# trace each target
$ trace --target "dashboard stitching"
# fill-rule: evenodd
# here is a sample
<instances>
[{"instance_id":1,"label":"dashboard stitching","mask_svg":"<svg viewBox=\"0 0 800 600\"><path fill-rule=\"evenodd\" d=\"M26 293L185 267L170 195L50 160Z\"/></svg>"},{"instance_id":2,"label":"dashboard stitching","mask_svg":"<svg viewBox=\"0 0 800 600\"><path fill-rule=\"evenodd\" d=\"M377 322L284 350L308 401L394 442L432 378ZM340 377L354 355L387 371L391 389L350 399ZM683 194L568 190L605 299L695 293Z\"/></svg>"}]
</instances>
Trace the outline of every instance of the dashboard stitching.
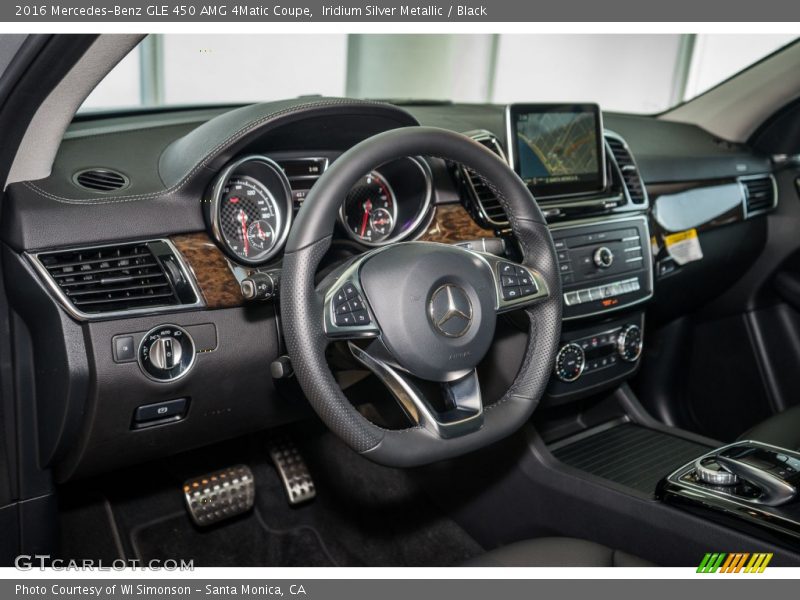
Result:
<instances>
[{"instance_id":1,"label":"dashboard stitching","mask_svg":"<svg viewBox=\"0 0 800 600\"><path fill-rule=\"evenodd\" d=\"M24 185L39 195L61 203L83 205L99 205L123 203L162 197L171 195L183 188L189 180L223 149L265 123L287 114L300 110L346 105L357 106L371 106L392 107L388 104L379 102L347 100L343 99L301 104L268 114L248 123L215 147L186 175L175 185L160 192L126 196L119 196L112 199L104 200L89 198L68 198L50 193L29 181L22 182Z\"/></svg>"}]
</instances>

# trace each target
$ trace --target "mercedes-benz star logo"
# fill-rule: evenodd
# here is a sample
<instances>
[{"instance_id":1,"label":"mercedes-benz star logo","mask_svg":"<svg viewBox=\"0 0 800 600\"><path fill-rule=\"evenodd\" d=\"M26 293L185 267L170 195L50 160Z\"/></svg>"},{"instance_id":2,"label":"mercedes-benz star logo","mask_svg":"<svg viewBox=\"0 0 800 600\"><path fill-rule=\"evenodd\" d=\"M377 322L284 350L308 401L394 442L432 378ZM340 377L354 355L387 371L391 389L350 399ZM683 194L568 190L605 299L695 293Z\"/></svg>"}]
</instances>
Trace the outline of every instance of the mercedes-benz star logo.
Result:
<instances>
[{"instance_id":1,"label":"mercedes-benz star logo","mask_svg":"<svg viewBox=\"0 0 800 600\"><path fill-rule=\"evenodd\" d=\"M429 316L435 328L443 335L450 337L461 337L467 332L471 324L473 315L472 307L469 297L463 289L453 284L445 284L438 288L432 295L429 305Z\"/></svg>"}]
</instances>

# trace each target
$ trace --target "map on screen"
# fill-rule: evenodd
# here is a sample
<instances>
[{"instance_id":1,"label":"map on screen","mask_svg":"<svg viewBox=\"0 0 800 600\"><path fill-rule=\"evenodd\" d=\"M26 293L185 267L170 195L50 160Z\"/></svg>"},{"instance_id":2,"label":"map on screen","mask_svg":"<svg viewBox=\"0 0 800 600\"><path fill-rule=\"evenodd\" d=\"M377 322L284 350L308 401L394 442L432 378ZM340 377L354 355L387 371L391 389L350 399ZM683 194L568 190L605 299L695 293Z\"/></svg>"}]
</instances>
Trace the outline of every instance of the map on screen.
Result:
<instances>
[{"instance_id":1,"label":"map on screen","mask_svg":"<svg viewBox=\"0 0 800 600\"><path fill-rule=\"evenodd\" d=\"M528 183L535 186L597 180L600 172L599 165L596 115L590 112L576 112L548 112L519 114L516 121L516 129L519 175Z\"/></svg>"}]
</instances>

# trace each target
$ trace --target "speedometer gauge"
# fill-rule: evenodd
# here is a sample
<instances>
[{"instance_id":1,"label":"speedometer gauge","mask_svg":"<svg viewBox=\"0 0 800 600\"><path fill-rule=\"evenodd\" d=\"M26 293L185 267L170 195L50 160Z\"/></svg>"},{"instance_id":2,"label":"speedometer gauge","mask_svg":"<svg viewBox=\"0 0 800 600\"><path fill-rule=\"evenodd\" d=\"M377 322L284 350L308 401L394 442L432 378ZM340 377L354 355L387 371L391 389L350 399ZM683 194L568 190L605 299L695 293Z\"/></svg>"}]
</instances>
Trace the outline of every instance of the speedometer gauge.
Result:
<instances>
[{"instance_id":1,"label":"speedometer gauge","mask_svg":"<svg viewBox=\"0 0 800 600\"><path fill-rule=\"evenodd\" d=\"M287 236L292 215L291 195L288 181L279 166L271 160L262 156L250 156L239 160L228 166L216 180L210 205L210 220L214 235L229 255L238 262L249 265L261 264L276 254L284 243Z\"/></svg>"},{"instance_id":2,"label":"speedometer gauge","mask_svg":"<svg viewBox=\"0 0 800 600\"><path fill-rule=\"evenodd\" d=\"M394 230L397 219L397 207L395 195L385 178L378 171L373 171L361 179L350 191L342 207L342 219L349 234L357 240L368 245L373 244L378 244L391 236Z\"/></svg>"},{"instance_id":3,"label":"speedometer gauge","mask_svg":"<svg viewBox=\"0 0 800 600\"><path fill-rule=\"evenodd\" d=\"M220 205L220 228L226 244L237 256L248 261L257 260L272 249L277 241L273 232L281 226L275 199L266 187L251 176L231 177L224 189Z\"/></svg>"}]
</instances>

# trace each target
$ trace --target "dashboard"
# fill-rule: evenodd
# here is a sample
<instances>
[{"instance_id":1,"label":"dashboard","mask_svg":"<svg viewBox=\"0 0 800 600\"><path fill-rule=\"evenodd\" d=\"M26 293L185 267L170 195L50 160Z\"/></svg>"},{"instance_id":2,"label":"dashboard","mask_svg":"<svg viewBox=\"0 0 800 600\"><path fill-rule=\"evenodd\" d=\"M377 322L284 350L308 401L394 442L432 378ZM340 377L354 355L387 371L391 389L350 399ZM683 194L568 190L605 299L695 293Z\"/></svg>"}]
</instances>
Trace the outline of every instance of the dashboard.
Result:
<instances>
[{"instance_id":1,"label":"dashboard","mask_svg":"<svg viewBox=\"0 0 800 600\"><path fill-rule=\"evenodd\" d=\"M552 230L561 272L564 314L561 346L545 403L566 403L608 389L636 373L645 339L645 309L668 314L693 310L702 299L683 293L687 283L713 272L714 289L721 291L760 253L766 234L765 214L777 205L777 190L769 161L742 146L723 144L695 126L605 112L590 104L529 104L508 106L436 104L399 106L369 101L321 98L292 100L227 109L201 109L76 120L65 137L49 178L10 185L0 221L5 273L16 284L8 291L24 350L20 368L28 385L19 392L36 400L24 409L48 418L38 424L39 457L64 482L307 417L310 412L286 363L278 305L283 248L301 205L313 201L314 184L335 160L359 141L386 130L423 124L461 131L509 163L534 192ZM413 240L455 244L514 259L516 241L493 186L472 170L436 157L412 156L378 166L364 175L341 201L333 242L320 274L375 247ZM680 265L664 242L669 235L695 228L703 244L704 260ZM526 344L512 311L506 317L504 349ZM501 388L516 359L491 374ZM509 294L521 293L521 283L508 280Z\"/></svg>"}]
</instances>

